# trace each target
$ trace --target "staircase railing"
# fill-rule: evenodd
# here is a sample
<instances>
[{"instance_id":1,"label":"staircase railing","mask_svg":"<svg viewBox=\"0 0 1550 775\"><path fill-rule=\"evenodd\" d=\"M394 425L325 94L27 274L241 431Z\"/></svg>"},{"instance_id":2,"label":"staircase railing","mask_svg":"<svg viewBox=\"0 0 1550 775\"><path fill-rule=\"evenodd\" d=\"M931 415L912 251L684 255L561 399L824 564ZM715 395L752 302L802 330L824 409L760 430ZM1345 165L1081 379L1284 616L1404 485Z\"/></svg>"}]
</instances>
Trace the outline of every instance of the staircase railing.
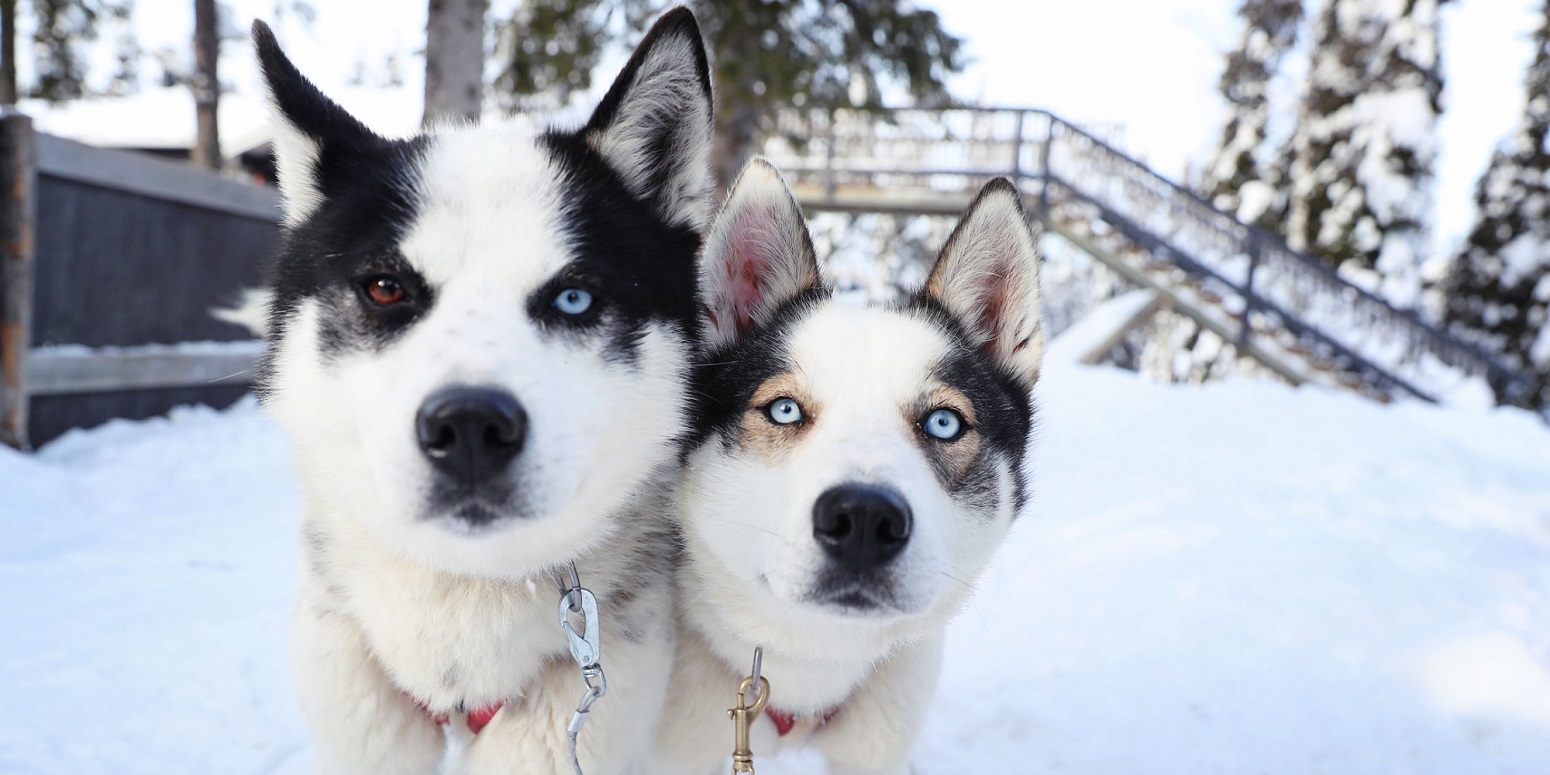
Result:
<instances>
[{"instance_id":1,"label":"staircase railing","mask_svg":"<svg viewBox=\"0 0 1550 775\"><path fill-rule=\"evenodd\" d=\"M1210 285L1230 313L1242 319L1245 337L1255 325L1289 332L1306 351L1382 391L1402 390L1429 401L1458 374L1482 377L1508 398L1529 380L1480 350L1358 286L1309 255L1290 249L1279 237L1242 222L1115 147L1113 127L1080 127L1046 111L1033 109L966 109L937 111L904 110L872 113L838 109L784 112L766 152L793 181L837 201L850 191L866 190L882 196L943 197L944 201L959 201L993 175L1010 175L1046 217L1074 207L1164 261Z\"/></svg>"}]
</instances>

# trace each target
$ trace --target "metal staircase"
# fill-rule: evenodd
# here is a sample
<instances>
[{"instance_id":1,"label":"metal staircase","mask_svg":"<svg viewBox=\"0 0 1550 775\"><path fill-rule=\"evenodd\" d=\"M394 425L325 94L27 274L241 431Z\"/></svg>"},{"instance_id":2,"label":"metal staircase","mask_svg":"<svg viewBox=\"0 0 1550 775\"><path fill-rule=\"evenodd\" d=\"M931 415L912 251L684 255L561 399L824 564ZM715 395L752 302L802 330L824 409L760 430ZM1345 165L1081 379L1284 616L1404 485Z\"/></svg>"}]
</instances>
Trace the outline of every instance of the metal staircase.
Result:
<instances>
[{"instance_id":1,"label":"metal staircase","mask_svg":"<svg viewBox=\"0 0 1550 775\"><path fill-rule=\"evenodd\" d=\"M786 175L803 206L808 210L956 215L989 176L1008 175L1025 194L1029 210L1045 225L1135 285L1157 291L1168 307L1196 321L1293 384L1309 382L1353 389L1382 400L1406 394L1432 402L1465 377L1482 377L1509 399L1530 382L1479 350L1346 280L1311 256L1292 250L1276 236L1243 223L1114 147L1099 128L1081 128L1043 110L1009 109L871 112L840 110L791 111L780 115L777 133L762 150Z\"/></svg>"}]
</instances>

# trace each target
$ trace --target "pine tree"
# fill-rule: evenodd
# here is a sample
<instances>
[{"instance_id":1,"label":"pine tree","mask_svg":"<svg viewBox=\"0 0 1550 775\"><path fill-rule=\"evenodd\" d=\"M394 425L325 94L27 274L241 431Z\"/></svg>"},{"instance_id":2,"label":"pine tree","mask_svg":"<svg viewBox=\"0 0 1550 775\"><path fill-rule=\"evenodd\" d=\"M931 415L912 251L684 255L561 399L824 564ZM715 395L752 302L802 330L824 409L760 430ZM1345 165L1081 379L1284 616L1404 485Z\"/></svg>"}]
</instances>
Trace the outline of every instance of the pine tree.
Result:
<instances>
[{"instance_id":1,"label":"pine tree","mask_svg":"<svg viewBox=\"0 0 1550 775\"><path fill-rule=\"evenodd\" d=\"M713 161L717 178L724 185L735 177L778 107L810 105L854 105L865 108L881 107L883 86L894 85L925 107L949 103L946 79L965 65L961 40L944 30L936 13L906 0L762 0L758 2L690 1L711 52L717 104ZM681 0L526 0L502 30L499 50L504 69L496 88L520 100L534 94L563 99L569 90L583 90L591 86L591 72L607 47L641 29L655 16Z\"/></svg>"},{"instance_id":2,"label":"pine tree","mask_svg":"<svg viewBox=\"0 0 1550 775\"><path fill-rule=\"evenodd\" d=\"M1526 98L1522 122L1513 136L1494 155L1476 190L1477 220L1467 240L1442 283L1445 321L1453 330L1501 354L1509 364L1536 375L1527 396L1499 395L1503 399L1550 411L1550 263L1550 117L1550 0L1545 0L1540 28L1534 33L1535 54L1525 77Z\"/></svg>"},{"instance_id":3,"label":"pine tree","mask_svg":"<svg viewBox=\"0 0 1550 775\"><path fill-rule=\"evenodd\" d=\"M1291 199L1286 233L1291 246L1310 251L1354 279L1372 287L1400 306L1413 306L1419 301L1421 264L1426 248L1433 160L1436 153L1433 128L1440 113L1443 84L1440 68L1438 8L1451 0L1328 0L1316 23L1312 61L1294 145Z\"/></svg>"},{"instance_id":4,"label":"pine tree","mask_svg":"<svg viewBox=\"0 0 1550 775\"><path fill-rule=\"evenodd\" d=\"M1274 228L1283 220L1286 206L1283 182L1289 158L1287 149L1274 147L1269 143L1271 107L1270 89L1284 58L1296 43L1303 18L1302 0L1244 0L1237 12L1245 26L1237 48L1230 52L1218 88L1231 109L1220 145L1200 185L1201 194L1223 209L1238 214L1240 218Z\"/></svg>"},{"instance_id":5,"label":"pine tree","mask_svg":"<svg viewBox=\"0 0 1550 775\"><path fill-rule=\"evenodd\" d=\"M12 103L19 97L37 97L56 102L85 96L89 91L86 85L86 64L81 44L96 41L104 25L112 22L123 31L117 42L119 62L108 91L123 91L126 87L125 79L134 77L134 63L124 60L139 52L127 24L134 0L33 0L24 4L14 0L0 0L0 103ZM37 81L27 89L19 89L16 82L17 32L17 12L22 5L28 7L33 17L34 30L30 41Z\"/></svg>"},{"instance_id":6,"label":"pine tree","mask_svg":"<svg viewBox=\"0 0 1550 775\"><path fill-rule=\"evenodd\" d=\"M36 24L31 41L35 59L36 80L29 92L30 96L56 102L85 96L90 92L85 83L87 64L82 45L96 41L105 23L125 24L131 13L134 0L33 0L30 4L36 17Z\"/></svg>"}]
</instances>

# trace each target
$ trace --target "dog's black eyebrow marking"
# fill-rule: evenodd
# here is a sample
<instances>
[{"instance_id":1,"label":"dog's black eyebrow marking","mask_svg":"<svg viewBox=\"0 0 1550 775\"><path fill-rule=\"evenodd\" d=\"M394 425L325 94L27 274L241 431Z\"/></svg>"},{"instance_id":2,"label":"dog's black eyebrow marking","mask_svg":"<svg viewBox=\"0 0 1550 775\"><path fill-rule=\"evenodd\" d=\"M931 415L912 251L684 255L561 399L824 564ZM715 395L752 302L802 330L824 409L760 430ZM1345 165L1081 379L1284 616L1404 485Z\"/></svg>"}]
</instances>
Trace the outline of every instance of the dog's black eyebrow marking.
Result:
<instances>
[{"instance_id":1,"label":"dog's black eyebrow marking","mask_svg":"<svg viewBox=\"0 0 1550 775\"><path fill-rule=\"evenodd\" d=\"M935 377L964 394L973 405L976 416L975 428L980 435L982 448L974 467L990 473L996 460L1004 460L1009 464L1013 477L1013 504L1018 511L1024 505L1028 488L1027 476L1023 465L1034 415L1031 397L1021 389L1016 380L991 366L982 355L961 343L936 366ZM967 494L979 493L981 498L987 488L993 491L992 482L978 480L972 472L959 486Z\"/></svg>"},{"instance_id":2,"label":"dog's black eyebrow marking","mask_svg":"<svg viewBox=\"0 0 1550 775\"><path fill-rule=\"evenodd\" d=\"M418 285L420 310L427 309L434 303L434 291L402 258L397 247L423 206L418 191L424 158L432 141L427 137L407 140L374 139L352 150L357 161L340 170L320 169L323 197L309 217L285 231L279 253L271 267L269 287L273 289L268 325L270 341L282 341L289 322L306 299L319 299L324 309L321 336L325 357L333 357L346 351L381 347L414 322L394 315L372 320L357 307L352 283L366 272L390 269ZM257 386L261 396L271 390L273 347L258 365Z\"/></svg>"},{"instance_id":3,"label":"dog's black eyebrow marking","mask_svg":"<svg viewBox=\"0 0 1550 775\"><path fill-rule=\"evenodd\" d=\"M761 384L791 368L786 346L789 331L832 295L826 288L812 288L789 300L773 314L768 322L752 329L744 336L712 352L703 353L695 362L690 381L690 396L692 403L692 418L684 446L685 455L719 433L727 443L736 443L735 432L739 426L741 416L753 394Z\"/></svg>"},{"instance_id":4,"label":"dog's black eyebrow marking","mask_svg":"<svg viewBox=\"0 0 1550 775\"><path fill-rule=\"evenodd\" d=\"M560 172L559 185L565 205L560 214L560 228L575 255L570 265L554 276L584 278L607 308L603 330L609 341L604 354L613 362L632 367L638 362L639 347L649 323L667 324L692 344L696 338L696 258L700 245L701 235L691 227L667 225L650 204L633 196L615 170L587 143L581 133L550 131L539 136L539 146L547 152ZM530 314L539 314L539 306L549 301L535 298L529 304Z\"/></svg>"},{"instance_id":5,"label":"dog's black eyebrow marking","mask_svg":"<svg viewBox=\"0 0 1550 775\"><path fill-rule=\"evenodd\" d=\"M1013 474L1013 506L1019 512L1027 499L1028 484L1024 461L1035 418L1035 408L1031 396L1020 380L1008 370L995 363L980 349L971 344L966 331L953 315L932 298L920 293L893 308L905 313L922 318L946 333L953 346L933 368L933 377L962 393L973 404L983 448L976 466L989 466L995 459L1006 460ZM977 485L967 479L962 486L972 489Z\"/></svg>"}]
</instances>

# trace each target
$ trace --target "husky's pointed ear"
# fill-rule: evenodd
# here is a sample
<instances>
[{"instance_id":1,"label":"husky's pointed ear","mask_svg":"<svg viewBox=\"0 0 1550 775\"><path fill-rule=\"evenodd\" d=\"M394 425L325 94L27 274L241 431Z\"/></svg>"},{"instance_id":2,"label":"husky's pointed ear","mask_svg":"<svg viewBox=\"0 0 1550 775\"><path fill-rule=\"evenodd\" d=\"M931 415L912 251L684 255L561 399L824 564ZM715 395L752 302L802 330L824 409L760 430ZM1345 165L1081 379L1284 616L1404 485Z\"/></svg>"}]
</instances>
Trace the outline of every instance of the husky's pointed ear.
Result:
<instances>
[{"instance_id":1,"label":"husky's pointed ear","mask_svg":"<svg viewBox=\"0 0 1550 775\"><path fill-rule=\"evenodd\" d=\"M982 347L991 358L1030 388L1038 379L1044 347L1040 303L1039 250L1017 188L1006 178L996 178L986 185L971 204L936 261L923 293L936 301L961 322L973 345Z\"/></svg>"},{"instance_id":2,"label":"husky's pointed ear","mask_svg":"<svg viewBox=\"0 0 1550 775\"><path fill-rule=\"evenodd\" d=\"M663 15L649 31L594 112L583 131L587 141L623 179L632 194L653 205L659 215L670 223L702 231L710 216L710 154L713 107L707 56L696 19L688 9L679 6Z\"/></svg>"},{"instance_id":3,"label":"husky's pointed ear","mask_svg":"<svg viewBox=\"0 0 1550 775\"><path fill-rule=\"evenodd\" d=\"M328 161L358 152L381 140L342 108L320 92L292 63L282 51L271 29L261 21L254 21L252 37L265 82L272 115L273 144L280 187L285 201L285 224L291 227L303 221L315 211L323 199L323 166Z\"/></svg>"},{"instance_id":4,"label":"husky's pointed ear","mask_svg":"<svg viewBox=\"0 0 1550 775\"><path fill-rule=\"evenodd\" d=\"M776 169L763 159L755 158L744 167L710 229L700 261L700 285L706 323L706 345L712 350L732 342L757 325L767 322L782 305L804 292L822 285L816 255L800 208Z\"/></svg>"}]
</instances>

